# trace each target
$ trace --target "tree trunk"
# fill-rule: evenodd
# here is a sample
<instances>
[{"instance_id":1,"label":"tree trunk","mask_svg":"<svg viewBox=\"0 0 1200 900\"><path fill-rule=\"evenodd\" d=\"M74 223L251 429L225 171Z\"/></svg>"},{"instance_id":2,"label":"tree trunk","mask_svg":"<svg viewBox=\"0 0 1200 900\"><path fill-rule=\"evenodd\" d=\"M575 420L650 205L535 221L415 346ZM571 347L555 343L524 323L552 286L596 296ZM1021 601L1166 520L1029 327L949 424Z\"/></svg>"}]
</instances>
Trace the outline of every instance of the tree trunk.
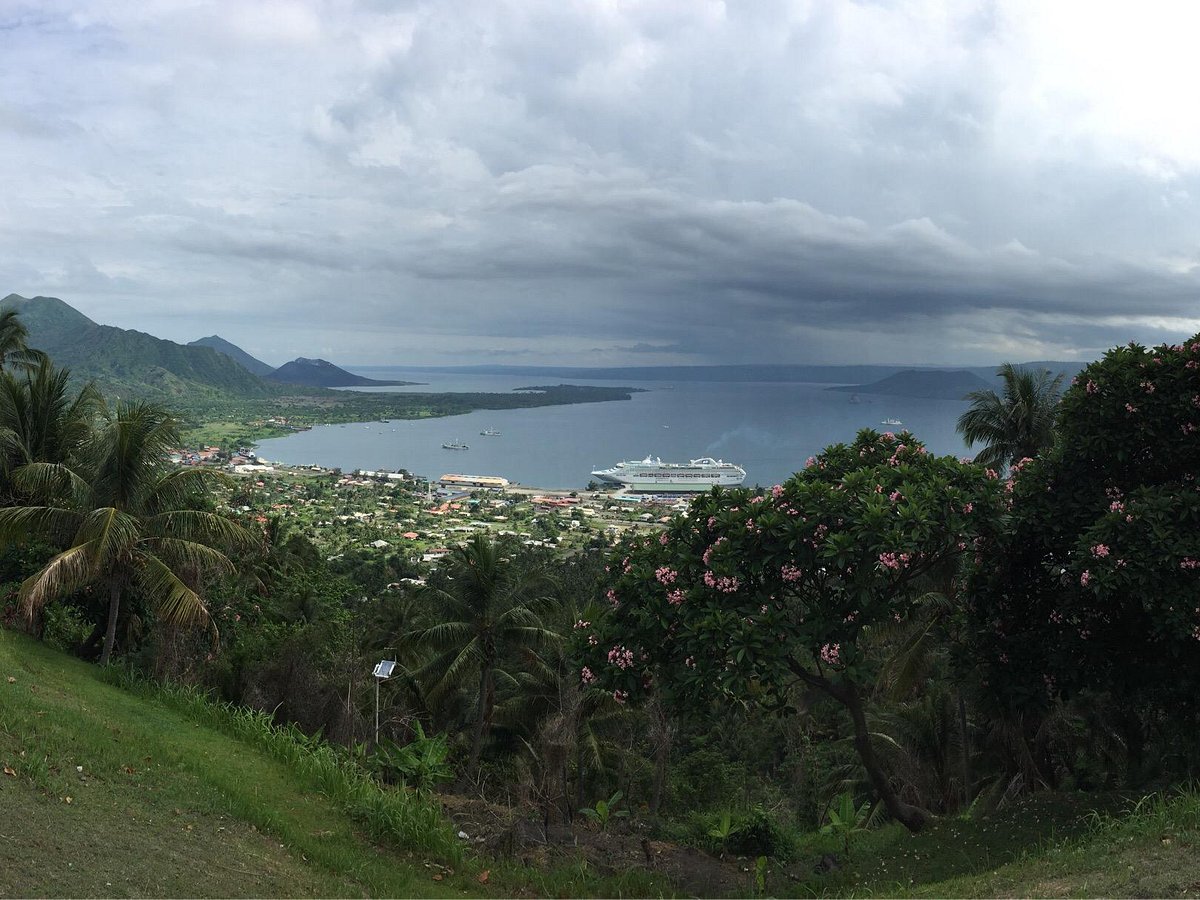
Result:
<instances>
[{"instance_id":1,"label":"tree trunk","mask_svg":"<svg viewBox=\"0 0 1200 900\"><path fill-rule=\"evenodd\" d=\"M894 791L887 776L875 754L867 724L863 705L856 686L848 684L834 695L845 704L851 714L855 732L855 747L873 785L889 814L913 833L920 831L926 823L926 816L922 811L900 800Z\"/></svg>"},{"instance_id":2,"label":"tree trunk","mask_svg":"<svg viewBox=\"0 0 1200 900\"><path fill-rule=\"evenodd\" d=\"M958 705L959 727L961 738L961 761L963 784L962 799L963 809L969 807L971 801L972 775L970 760L970 741L966 708L964 697L960 689L958 693Z\"/></svg>"},{"instance_id":3,"label":"tree trunk","mask_svg":"<svg viewBox=\"0 0 1200 900\"><path fill-rule=\"evenodd\" d=\"M477 705L477 717L466 774L468 780L474 779L477 769L483 741L487 731L487 724L490 717L490 698L492 669L485 665L480 672L479 695Z\"/></svg>"},{"instance_id":4,"label":"tree trunk","mask_svg":"<svg viewBox=\"0 0 1200 900\"><path fill-rule=\"evenodd\" d=\"M1125 779L1127 787L1136 787L1140 782L1144 761L1145 733L1141 719L1136 710L1126 708L1121 717L1121 730L1126 749L1126 768Z\"/></svg>"},{"instance_id":5,"label":"tree trunk","mask_svg":"<svg viewBox=\"0 0 1200 900\"><path fill-rule=\"evenodd\" d=\"M662 704L656 699L651 705L650 712L654 720L651 736L655 751L655 769L649 811L651 815L658 815L665 790L669 769L669 762L675 728Z\"/></svg>"},{"instance_id":6,"label":"tree trunk","mask_svg":"<svg viewBox=\"0 0 1200 900\"><path fill-rule=\"evenodd\" d=\"M109 663L116 639L116 631L120 608L121 591L119 585L115 583L110 586L110 600L107 625L104 644L99 660L99 665L103 666Z\"/></svg>"}]
</instances>

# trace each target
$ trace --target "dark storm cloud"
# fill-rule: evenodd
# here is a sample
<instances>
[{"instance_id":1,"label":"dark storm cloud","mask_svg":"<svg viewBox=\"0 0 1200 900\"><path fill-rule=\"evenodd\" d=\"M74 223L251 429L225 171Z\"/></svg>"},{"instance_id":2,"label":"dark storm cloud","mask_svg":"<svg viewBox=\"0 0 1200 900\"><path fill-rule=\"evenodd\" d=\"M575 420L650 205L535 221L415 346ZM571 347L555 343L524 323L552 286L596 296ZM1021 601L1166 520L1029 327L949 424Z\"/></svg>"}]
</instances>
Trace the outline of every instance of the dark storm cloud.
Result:
<instances>
[{"instance_id":1,"label":"dark storm cloud","mask_svg":"<svg viewBox=\"0 0 1200 900\"><path fill-rule=\"evenodd\" d=\"M1200 128L1186 112L1197 63L1176 10L1151 5L1135 19L1089 5L803 2L788 0L648 0L634 4L549 0L382 3L321 0L131 4L118 0L49 0L0 13L7 51L0 69L0 266L12 291L58 294L98 319L186 340L215 330L269 360L321 353L346 361L436 363L483 357L584 363L839 360L942 362L1092 355L1112 342L1173 340L1200 327L1196 269L1200 262Z\"/></svg>"}]
</instances>

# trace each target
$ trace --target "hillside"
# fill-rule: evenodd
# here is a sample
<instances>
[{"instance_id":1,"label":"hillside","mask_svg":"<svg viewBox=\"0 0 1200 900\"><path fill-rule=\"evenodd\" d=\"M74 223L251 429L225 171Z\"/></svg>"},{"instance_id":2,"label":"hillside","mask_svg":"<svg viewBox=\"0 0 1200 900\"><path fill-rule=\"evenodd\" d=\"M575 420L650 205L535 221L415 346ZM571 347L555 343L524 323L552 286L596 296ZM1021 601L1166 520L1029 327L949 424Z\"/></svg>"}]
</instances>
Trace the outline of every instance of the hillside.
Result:
<instances>
[{"instance_id":1,"label":"hillside","mask_svg":"<svg viewBox=\"0 0 1200 900\"><path fill-rule=\"evenodd\" d=\"M249 743L231 737L183 713L103 682L97 669L12 632L0 631L0 763L4 767L0 795L8 827L0 827L0 896L405 896L449 894L448 888L432 882L423 864L363 839L361 825L349 818L311 781Z\"/></svg>"},{"instance_id":2,"label":"hillside","mask_svg":"<svg viewBox=\"0 0 1200 900\"><path fill-rule=\"evenodd\" d=\"M0 309L16 309L29 332L29 344L48 353L57 365L69 368L78 380L92 379L109 395L127 395L166 400L185 398L191 401L204 396L251 398L263 398L278 395L278 388L261 380L240 365L208 346L185 346L138 331L97 324L60 299L48 297L26 298L13 294L0 301Z\"/></svg>"},{"instance_id":3,"label":"hillside","mask_svg":"<svg viewBox=\"0 0 1200 900\"><path fill-rule=\"evenodd\" d=\"M838 386L828 390L931 399L962 399L970 392L987 389L991 386L977 375L967 370L913 370L909 369L866 384Z\"/></svg>"},{"instance_id":4,"label":"hillside","mask_svg":"<svg viewBox=\"0 0 1200 900\"><path fill-rule=\"evenodd\" d=\"M268 375L267 378L272 381L300 386L333 388L338 387L388 386L408 385L413 382L378 380L352 374L326 360L301 357L285 364Z\"/></svg>"},{"instance_id":5,"label":"hillside","mask_svg":"<svg viewBox=\"0 0 1200 900\"><path fill-rule=\"evenodd\" d=\"M274 371L274 367L254 357L236 345L216 335L212 335L191 342L186 346L204 346L209 347L228 357L253 374L262 377Z\"/></svg>"},{"instance_id":6,"label":"hillside","mask_svg":"<svg viewBox=\"0 0 1200 900\"><path fill-rule=\"evenodd\" d=\"M364 824L332 800L333 791L315 775L312 752L295 743L273 756L260 741L231 736L239 723L186 692L131 692L108 682L99 670L21 635L0 628L0 799L6 825L0 828L0 896L662 896L673 892L659 880L599 877L596 869L578 864L540 872L493 860L464 858L450 868L435 856L397 852L394 842L367 839ZM915 837L893 824L856 837L850 857L825 875L813 870L813 861L841 850L839 837L813 834L784 873L772 867L764 894L798 896L1185 896L1200 882L1195 846L1200 836L1200 796L1185 792L1166 802L1143 803L1127 817L1090 816L1091 802L1085 794L1045 794L1013 802L993 815L947 817ZM743 862L729 860L737 894L745 895L752 884ZM693 896L722 894L716 882ZM1126 805L1110 796L1108 806Z\"/></svg>"}]
</instances>

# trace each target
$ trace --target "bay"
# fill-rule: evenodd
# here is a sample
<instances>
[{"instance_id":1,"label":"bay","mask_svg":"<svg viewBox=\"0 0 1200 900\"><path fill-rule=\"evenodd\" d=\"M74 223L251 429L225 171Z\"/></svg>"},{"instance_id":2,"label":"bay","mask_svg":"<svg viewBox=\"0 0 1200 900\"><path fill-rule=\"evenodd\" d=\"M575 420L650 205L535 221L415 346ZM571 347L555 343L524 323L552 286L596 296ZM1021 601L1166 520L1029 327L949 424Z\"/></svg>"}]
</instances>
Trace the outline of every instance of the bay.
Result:
<instances>
[{"instance_id":1,"label":"bay","mask_svg":"<svg viewBox=\"0 0 1200 900\"><path fill-rule=\"evenodd\" d=\"M860 395L828 390L828 384L720 382L636 382L589 379L570 383L639 387L631 400L524 409L480 411L444 418L318 426L305 432L259 442L260 457L290 465L311 464L351 470L403 469L431 479L446 474L498 475L529 486L573 490L587 486L591 470L649 455L676 462L708 456L739 464L747 471L746 485L779 483L830 443L851 441L859 429L901 430L881 424L883 419L897 418L935 453L960 456L969 453L955 431L955 422L968 405L965 401ZM373 368L369 377L425 382L414 386L365 389L372 391L435 392L506 392L539 383L528 376L464 374ZM470 446L466 451L444 450L441 444L459 439ZM487 428L502 432L497 436L480 435Z\"/></svg>"}]
</instances>

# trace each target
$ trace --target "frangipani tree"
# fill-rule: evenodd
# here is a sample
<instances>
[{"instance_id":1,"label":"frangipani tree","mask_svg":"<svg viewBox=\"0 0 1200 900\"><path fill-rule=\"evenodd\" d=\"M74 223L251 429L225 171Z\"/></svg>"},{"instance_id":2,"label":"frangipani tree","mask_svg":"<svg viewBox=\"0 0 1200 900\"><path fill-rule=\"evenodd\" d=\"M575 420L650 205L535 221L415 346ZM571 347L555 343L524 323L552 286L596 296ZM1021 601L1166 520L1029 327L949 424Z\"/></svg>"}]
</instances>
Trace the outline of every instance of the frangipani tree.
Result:
<instances>
[{"instance_id":1,"label":"frangipani tree","mask_svg":"<svg viewBox=\"0 0 1200 900\"><path fill-rule=\"evenodd\" d=\"M875 754L867 719L867 699L875 674L875 661L862 651L863 639L881 624L906 618L914 609L934 573L943 575L988 540L1004 509L1003 491L994 472L950 458L932 456L910 435L862 431L853 445L833 445L785 483L763 493L717 490L696 499L686 517L677 517L663 533L622 546L611 565L610 615L584 638L590 655L580 674L583 683L603 683L618 701L634 700L653 688L677 703L704 703L715 697L768 706L781 704L796 683L818 689L846 707L854 724L855 746L874 787L893 817L915 831L924 823L924 813L899 800Z\"/></svg>"},{"instance_id":2,"label":"frangipani tree","mask_svg":"<svg viewBox=\"0 0 1200 900\"><path fill-rule=\"evenodd\" d=\"M1124 709L1132 769L1136 769L1138 718L1155 709L1183 722L1182 711L1200 712L1200 613L1200 357L1200 335L1184 344L1145 348L1134 343L1115 349L1082 371L1064 396L1060 416L1061 440L1052 453L1021 468L1015 478L1011 521L999 551L979 572L973 613L974 655L998 705L1020 710L1083 690L1104 691Z\"/></svg>"}]
</instances>

